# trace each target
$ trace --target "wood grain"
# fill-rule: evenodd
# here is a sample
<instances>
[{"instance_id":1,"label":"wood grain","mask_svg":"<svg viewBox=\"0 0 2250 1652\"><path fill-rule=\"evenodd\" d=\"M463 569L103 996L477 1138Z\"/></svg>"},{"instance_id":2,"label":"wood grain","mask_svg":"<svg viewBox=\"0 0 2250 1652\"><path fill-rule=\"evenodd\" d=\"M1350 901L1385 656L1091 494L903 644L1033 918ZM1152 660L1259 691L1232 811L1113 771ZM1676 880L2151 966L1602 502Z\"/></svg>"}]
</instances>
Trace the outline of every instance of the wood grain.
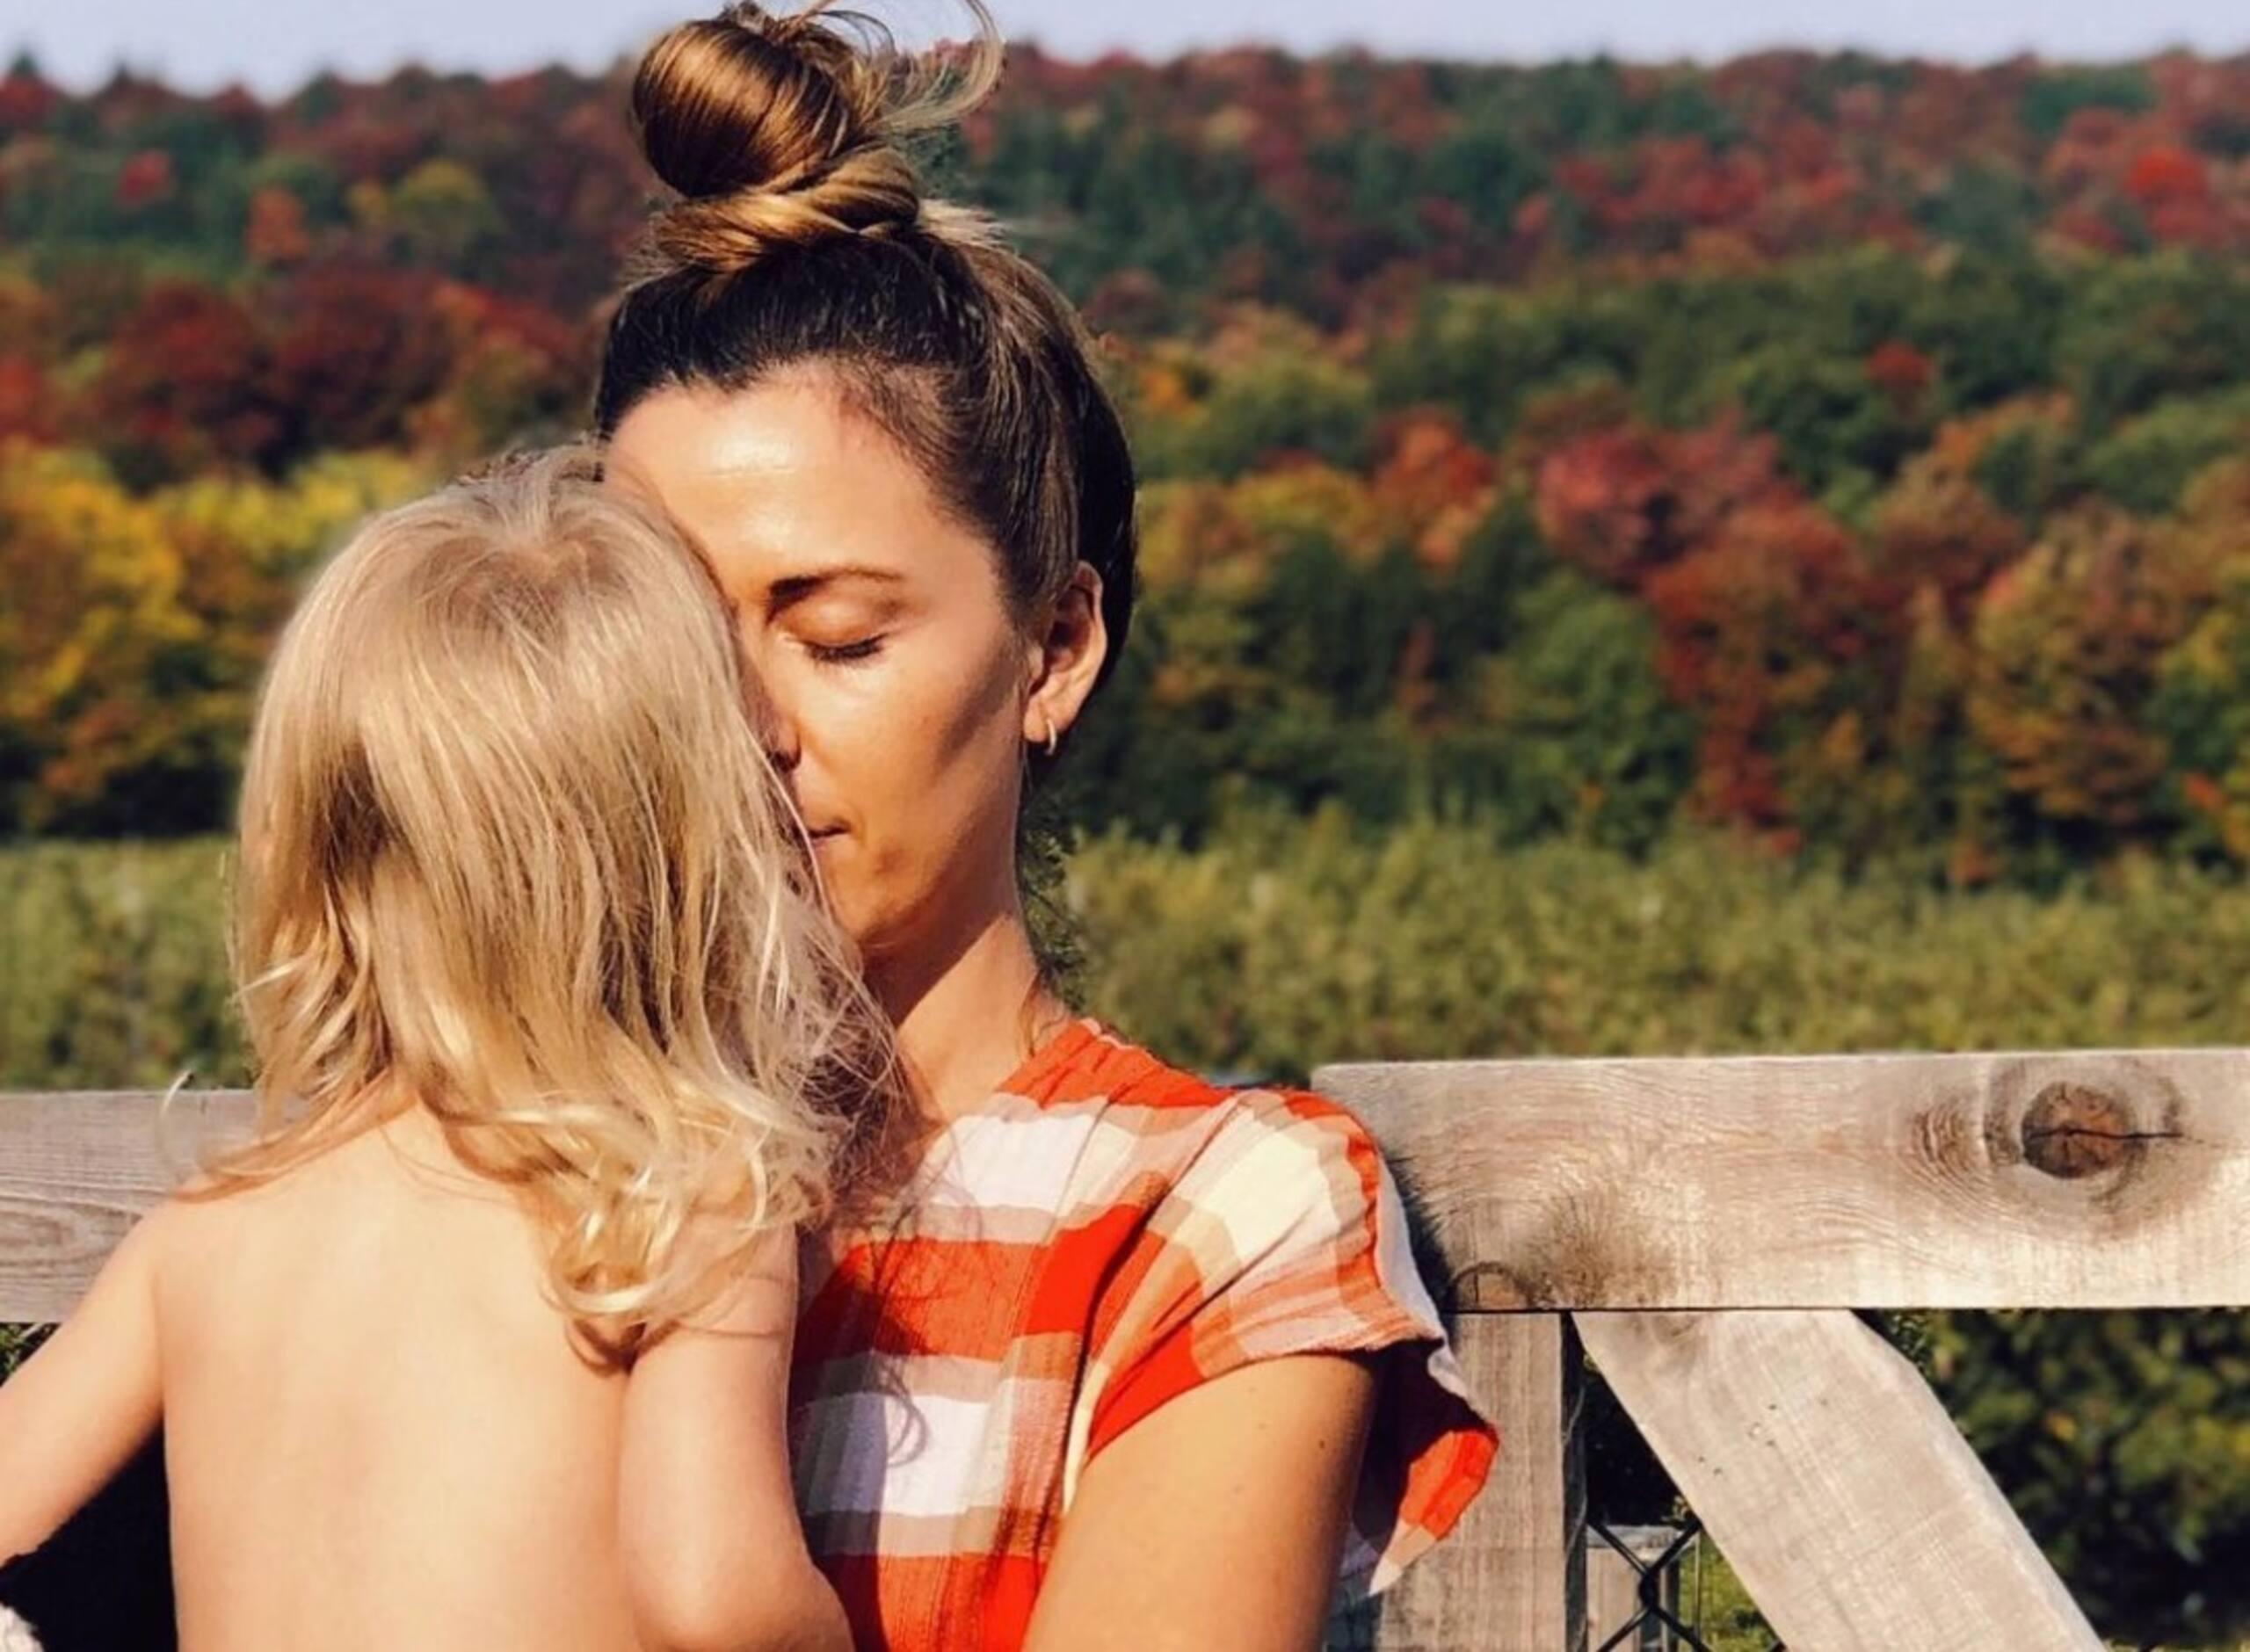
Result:
<instances>
[{"instance_id":1,"label":"wood grain","mask_svg":"<svg viewBox=\"0 0 2250 1652\"><path fill-rule=\"evenodd\" d=\"M76 1302L111 1250L141 1213L159 1202L174 1182L158 1133L157 1096L132 1092L0 1093L0 1323L36 1323L61 1320ZM239 1131L250 1117L250 1098L239 1092L183 1092L164 1123L182 1163L190 1163L200 1143Z\"/></svg>"},{"instance_id":2,"label":"wood grain","mask_svg":"<svg viewBox=\"0 0 2250 1652\"><path fill-rule=\"evenodd\" d=\"M1456 1347L1473 1394L1500 1430L1503 1448L1485 1489L1445 1542L1414 1564L1383 1598L1374 1644L1384 1652L1585 1652L1584 1480L1579 1431L1582 1362L1575 1338L1560 1315L1523 1315L1466 1317L1456 1329Z\"/></svg>"},{"instance_id":3,"label":"wood grain","mask_svg":"<svg viewBox=\"0 0 2250 1652\"><path fill-rule=\"evenodd\" d=\"M1576 1318L1586 1348L1784 1643L1815 1652L2101 1652L2101 1645L1918 1373L1850 1313L1587 1314Z\"/></svg>"},{"instance_id":4,"label":"wood grain","mask_svg":"<svg viewBox=\"0 0 2250 1652\"><path fill-rule=\"evenodd\" d=\"M2199 1050L1386 1064L1320 1069L1314 1084L1367 1119L1423 1215L1456 1306L1469 1309L2250 1306L2250 1050Z\"/></svg>"},{"instance_id":5,"label":"wood grain","mask_svg":"<svg viewBox=\"0 0 2250 1652\"><path fill-rule=\"evenodd\" d=\"M1643 1611L1638 1598L1639 1576L1626 1557L1597 1540L1588 1545L1586 1556L1587 1645L1591 1649L1601 1648L1628 1625L1636 1622ZM1639 1652L1640 1636L1637 1634L1620 1643L1627 1652Z\"/></svg>"}]
</instances>

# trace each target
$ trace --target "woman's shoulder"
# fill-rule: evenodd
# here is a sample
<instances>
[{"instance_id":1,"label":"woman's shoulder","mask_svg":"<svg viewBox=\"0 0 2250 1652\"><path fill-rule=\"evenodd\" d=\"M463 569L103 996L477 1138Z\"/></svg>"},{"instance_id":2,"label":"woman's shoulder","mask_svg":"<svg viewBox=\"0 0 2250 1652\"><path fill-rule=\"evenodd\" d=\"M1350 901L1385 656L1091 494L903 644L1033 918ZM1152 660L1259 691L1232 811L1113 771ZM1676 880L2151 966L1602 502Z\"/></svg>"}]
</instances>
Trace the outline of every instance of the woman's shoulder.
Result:
<instances>
[{"instance_id":1,"label":"woman's shoulder","mask_svg":"<svg viewBox=\"0 0 2250 1652\"><path fill-rule=\"evenodd\" d=\"M1338 1221L1365 1219L1376 1202L1384 1173L1375 1142L1361 1120L1337 1102L1297 1086L1232 1083L1175 1066L1097 1021L1086 1020L1061 1035L1069 1041L1024 1089L1034 1112L1021 1114L1088 1137L1078 1148L1079 1197L1095 1203L1193 1202L1223 1217L1239 1208L1270 1220L1316 1210Z\"/></svg>"},{"instance_id":2,"label":"woman's shoulder","mask_svg":"<svg viewBox=\"0 0 2250 1652\"><path fill-rule=\"evenodd\" d=\"M1353 1152L1375 1152L1372 1135L1348 1108L1301 1086L1242 1083L1178 1067L1094 1018L1069 1025L1003 1098L1048 1119L1090 1115L1147 1141L1202 1141L1215 1135L1245 1141L1275 1135Z\"/></svg>"},{"instance_id":3,"label":"woman's shoulder","mask_svg":"<svg viewBox=\"0 0 2250 1652\"><path fill-rule=\"evenodd\" d=\"M1097 1018L1078 1019L1052 1039L1005 1090L1048 1111L1092 1106L1193 1116L1200 1113L1244 1117L1282 1125L1294 1121L1326 1121L1340 1127L1356 1127L1354 1117L1340 1105L1303 1087L1240 1080L1196 1072L1170 1062Z\"/></svg>"}]
</instances>

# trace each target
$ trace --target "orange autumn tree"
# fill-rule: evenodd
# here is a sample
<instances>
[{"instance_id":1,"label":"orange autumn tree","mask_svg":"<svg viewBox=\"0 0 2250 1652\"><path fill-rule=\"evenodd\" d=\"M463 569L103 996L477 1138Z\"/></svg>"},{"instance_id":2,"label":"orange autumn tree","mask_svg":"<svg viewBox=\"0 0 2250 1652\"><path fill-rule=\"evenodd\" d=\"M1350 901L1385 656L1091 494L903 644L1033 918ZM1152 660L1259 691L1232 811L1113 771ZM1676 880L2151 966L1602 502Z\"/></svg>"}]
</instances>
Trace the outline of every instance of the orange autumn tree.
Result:
<instances>
[{"instance_id":1,"label":"orange autumn tree","mask_svg":"<svg viewBox=\"0 0 2250 1652\"><path fill-rule=\"evenodd\" d=\"M1896 482L1875 504L1869 534L1869 569L1891 605L1904 605L1926 588L1934 594L1948 622L1963 624L1985 583L2025 549L2026 532L2018 518L1998 504L1978 479L1977 467L1990 440L1990 421L1952 423L1938 430L1930 448L1905 464Z\"/></svg>"},{"instance_id":2,"label":"orange autumn tree","mask_svg":"<svg viewBox=\"0 0 2250 1652\"><path fill-rule=\"evenodd\" d=\"M1977 611L1967 710L1974 736L1998 758L2008 791L2039 820L2072 843L2112 841L2149 823L2167 762L2167 741L2149 716L2163 661L2207 608L2218 584L2219 564L2211 538L2170 525L2148 525L2099 504L2087 504L2051 519L2037 544L1988 586Z\"/></svg>"}]
</instances>

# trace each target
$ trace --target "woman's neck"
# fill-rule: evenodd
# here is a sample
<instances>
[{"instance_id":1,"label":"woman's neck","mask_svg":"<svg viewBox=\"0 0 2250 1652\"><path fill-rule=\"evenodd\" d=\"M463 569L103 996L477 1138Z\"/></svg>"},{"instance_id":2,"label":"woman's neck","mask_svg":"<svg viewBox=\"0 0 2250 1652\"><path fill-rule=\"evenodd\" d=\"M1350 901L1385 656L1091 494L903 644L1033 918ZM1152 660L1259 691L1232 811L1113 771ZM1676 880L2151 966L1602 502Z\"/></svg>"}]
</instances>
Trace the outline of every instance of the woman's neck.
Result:
<instances>
[{"instance_id":1,"label":"woman's neck","mask_svg":"<svg viewBox=\"0 0 2250 1652\"><path fill-rule=\"evenodd\" d=\"M1070 1015L1066 1006L1044 989L1020 906L1001 909L945 959L925 960L918 969L906 960L872 966L869 978L896 1031L898 1045L923 1109L937 1121L949 1121L982 1103Z\"/></svg>"}]
</instances>

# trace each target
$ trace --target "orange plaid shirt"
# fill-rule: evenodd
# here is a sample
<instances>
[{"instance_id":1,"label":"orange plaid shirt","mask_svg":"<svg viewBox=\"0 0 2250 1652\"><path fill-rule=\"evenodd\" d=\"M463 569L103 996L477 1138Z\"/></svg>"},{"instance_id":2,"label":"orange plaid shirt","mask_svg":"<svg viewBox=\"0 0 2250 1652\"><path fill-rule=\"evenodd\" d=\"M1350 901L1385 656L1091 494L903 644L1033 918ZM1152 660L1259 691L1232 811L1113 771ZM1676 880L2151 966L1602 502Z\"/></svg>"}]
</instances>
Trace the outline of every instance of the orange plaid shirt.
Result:
<instances>
[{"instance_id":1,"label":"orange plaid shirt","mask_svg":"<svg viewBox=\"0 0 2250 1652\"><path fill-rule=\"evenodd\" d=\"M1409 1345L1407 1357L1389 1360L1334 1600L1339 1613L1385 1587L1454 1524L1484 1481L1498 1447L1494 1431L1472 1410L1429 1294L1415 1271L1397 1192L1365 1128L1337 1105L1303 1092L1223 1090L1173 1069L1085 1020L1050 1039L980 1108L948 1124L933 1142L908 1201L911 1226L883 1239L847 1231L809 1260L790 1407L799 1500L813 1553L843 1598L860 1647L896 1652L998 1652L1021 1645L1043 1571L1085 1464L1138 1419L1194 1385L1263 1358Z\"/></svg>"}]
</instances>

